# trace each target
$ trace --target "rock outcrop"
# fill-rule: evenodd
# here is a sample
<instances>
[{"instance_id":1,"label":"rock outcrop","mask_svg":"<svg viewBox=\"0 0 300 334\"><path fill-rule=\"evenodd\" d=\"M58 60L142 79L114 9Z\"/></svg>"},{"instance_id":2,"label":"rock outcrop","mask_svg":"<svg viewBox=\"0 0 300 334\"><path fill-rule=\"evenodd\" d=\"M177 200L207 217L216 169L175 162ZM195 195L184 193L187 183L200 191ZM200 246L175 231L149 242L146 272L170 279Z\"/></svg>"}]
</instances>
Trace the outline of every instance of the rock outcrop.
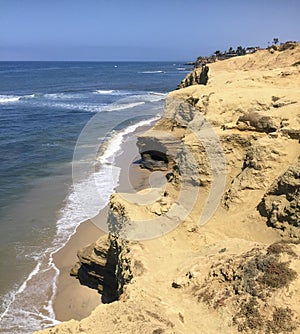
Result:
<instances>
[{"instance_id":1,"label":"rock outcrop","mask_svg":"<svg viewBox=\"0 0 300 334\"><path fill-rule=\"evenodd\" d=\"M299 262L299 161L300 151L299 140L300 126L299 105L300 73L299 66L293 66L300 58L300 45L294 45L274 51L262 50L252 54L209 64L209 81L204 85L198 85L199 69L185 79L187 84L167 96L163 118L151 129L137 139L143 167L155 172L150 176L160 175L165 180L135 194L117 193L111 197L108 225L112 234L79 252L82 274L78 268L73 273L91 285L116 302L98 306L89 317L80 321L68 321L42 333L110 333L221 333L225 334L250 333L299 333L299 293L300 289Z\"/></svg>"},{"instance_id":2,"label":"rock outcrop","mask_svg":"<svg viewBox=\"0 0 300 334\"><path fill-rule=\"evenodd\" d=\"M296 238L296 240L300 240L300 232L299 228L300 220L300 157L296 164L292 166L282 175L278 179L274 181L270 188L264 196L262 200L258 205L258 209L262 216L267 217L267 223L268 225L280 230L283 236L291 238Z\"/></svg>"},{"instance_id":3,"label":"rock outcrop","mask_svg":"<svg viewBox=\"0 0 300 334\"><path fill-rule=\"evenodd\" d=\"M105 236L99 239L94 243L78 251L78 257L79 261L71 270L70 274L78 279L80 283L98 291L102 296L102 303L109 303L119 299L120 295L122 294L124 285L130 282L132 277L130 268L128 265L128 255L129 249L126 241L117 238L111 235L109 237Z\"/></svg>"},{"instance_id":4,"label":"rock outcrop","mask_svg":"<svg viewBox=\"0 0 300 334\"><path fill-rule=\"evenodd\" d=\"M274 132L279 129L280 125L281 124L276 124L276 121L270 116L266 116L257 112L251 111L238 118L237 123L237 128L240 130L251 130L259 132L265 132L267 133Z\"/></svg>"},{"instance_id":5,"label":"rock outcrop","mask_svg":"<svg viewBox=\"0 0 300 334\"><path fill-rule=\"evenodd\" d=\"M201 57L201 56L197 58L194 64L195 69L196 68L200 68L205 65L212 63L214 63L216 60L216 56L214 55L206 57Z\"/></svg>"},{"instance_id":6,"label":"rock outcrop","mask_svg":"<svg viewBox=\"0 0 300 334\"><path fill-rule=\"evenodd\" d=\"M175 162L176 151L180 143L180 139L173 135L165 131L157 130L150 130L143 135L139 136L137 143L141 157L141 166L148 169L152 171L157 170L164 170L166 171L170 169L174 166Z\"/></svg>"},{"instance_id":7,"label":"rock outcrop","mask_svg":"<svg viewBox=\"0 0 300 334\"><path fill-rule=\"evenodd\" d=\"M202 65L201 68L201 70L195 69L194 71L187 75L187 77L178 85L178 89L187 87L193 85L199 84L202 85L206 85L208 81L208 77L209 67L206 65Z\"/></svg>"}]
</instances>

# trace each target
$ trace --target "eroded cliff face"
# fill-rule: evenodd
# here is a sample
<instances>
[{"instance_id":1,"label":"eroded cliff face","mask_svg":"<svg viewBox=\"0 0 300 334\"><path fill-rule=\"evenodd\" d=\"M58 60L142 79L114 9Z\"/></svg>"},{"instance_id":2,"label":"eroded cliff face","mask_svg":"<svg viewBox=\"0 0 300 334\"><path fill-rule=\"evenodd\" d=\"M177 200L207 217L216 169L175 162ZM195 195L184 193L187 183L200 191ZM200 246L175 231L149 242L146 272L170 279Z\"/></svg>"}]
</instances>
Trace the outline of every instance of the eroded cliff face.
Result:
<instances>
[{"instance_id":1,"label":"eroded cliff face","mask_svg":"<svg viewBox=\"0 0 300 334\"><path fill-rule=\"evenodd\" d=\"M98 291L102 296L102 303L109 303L119 299L120 296L123 292L124 285L130 282L132 275L129 263L130 261L128 257L129 249L128 244L125 240L119 239L111 235L99 239L94 243L78 251L77 255L79 260L71 270L70 274L78 279L80 283Z\"/></svg>"},{"instance_id":2,"label":"eroded cliff face","mask_svg":"<svg viewBox=\"0 0 300 334\"><path fill-rule=\"evenodd\" d=\"M299 66L294 65L300 58L300 45L278 51L259 51L254 54L211 64L207 85L196 84L170 93L167 98L163 118L149 131L138 138L138 145L142 160L142 167L163 174L166 180L163 185L155 183L151 189L145 189L135 194L116 194L112 196L108 219L111 235L80 251L78 255L84 278L104 294L105 289L119 301L99 306L87 319L63 323L42 333L98 333L100 328L102 333L256 333L299 333L299 296L300 287L299 264L299 179L300 87ZM80 279L80 268L75 274Z\"/></svg>"},{"instance_id":3,"label":"eroded cliff face","mask_svg":"<svg viewBox=\"0 0 300 334\"><path fill-rule=\"evenodd\" d=\"M201 70L194 69L191 73L187 75L185 79L178 85L178 89L187 87L193 85L201 84L202 85L206 85L208 81L208 78L209 66L205 65L201 65Z\"/></svg>"}]
</instances>

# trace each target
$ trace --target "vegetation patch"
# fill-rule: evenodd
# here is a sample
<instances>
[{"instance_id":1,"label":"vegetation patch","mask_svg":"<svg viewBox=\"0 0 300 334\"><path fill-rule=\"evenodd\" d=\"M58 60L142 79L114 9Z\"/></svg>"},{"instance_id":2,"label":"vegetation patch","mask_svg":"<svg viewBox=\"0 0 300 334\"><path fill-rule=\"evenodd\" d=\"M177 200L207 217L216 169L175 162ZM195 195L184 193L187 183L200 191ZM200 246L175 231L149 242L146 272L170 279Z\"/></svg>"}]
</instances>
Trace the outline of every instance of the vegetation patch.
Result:
<instances>
[{"instance_id":1,"label":"vegetation patch","mask_svg":"<svg viewBox=\"0 0 300 334\"><path fill-rule=\"evenodd\" d=\"M297 326L294 321L294 313L290 308L276 307L275 310L272 315L272 319L271 321L267 321L266 326L266 332L267 334L272 333L289 333L297 329Z\"/></svg>"},{"instance_id":2,"label":"vegetation patch","mask_svg":"<svg viewBox=\"0 0 300 334\"><path fill-rule=\"evenodd\" d=\"M233 323L238 326L238 331L242 332L267 333L265 334L280 333L290 333L297 329L297 325L294 320L294 312L289 308L275 307L269 319L265 321L265 314L261 313L259 304L255 298L251 298L248 302L243 302L238 313L233 317Z\"/></svg>"},{"instance_id":3,"label":"vegetation patch","mask_svg":"<svg viewBox=\"0 0 300 334\"><path fill-rule=\"evenodd\" d=\"M160 328L153 330L153 332L151 333L156 334L162 334L166 331L164 329Z\"/></svg>"},{"instance_id":4,"label":"vegetation patch","mask_svg":"<svg viewBox=\"0 0 300 334\"><path fill-rule=\"evenodd\" d=\"M261 330L263 326L264 320L261 314L259 309L259 305L256 299L252 298L247 302L243 302L238 313L233 317L233 323L237 326L239 331L241 332L249 330Z\"/></svg>"},{"instance_id":5,"label":"vegetation patch","mask_svg":"<svg viewBox=\"0 0 300 334\"><path fill-rule=\"evenodd\" d=\"M263 333L284 333L293 331L299 324L294 313L290 308L275 304L274 294L280 289L287 288L292 281L296 279L297 275L296 271L290 268L290 262L297 257L292 245L285 242L277 242L266 248L255 248L245 253L240 256L232 257L227 256L224 260L212 265L210 272L203 284L197 284L196 281L192 285L192 292L199 302L203 302L215 309L219 309L225 307L231 311L232 315L232 325L236 326L240 332Z\"/></svg>"},{"instance_id":6,"label":"vegetation patch","mask_svg":"<svg viewBox=\"0 0 300 334\"><path fill-rule=\"evenodd\" d=\"M275 255L279 255L285 253L289 255L294 258L298 257L297 256L295 252L293 250L291 246L292 245L287 244L287 242L285 241L280 241L282 242L277 242L270 245L267 249L267 253L268 255L272 254Z\"/></svg>"},{"instance_id":7,"label":"vegetation patch","mask_svg":"<svg viewBox=\"0 0 300 334\"><path fill-rule=\"evenodd\" d=\"M266 267L260 280L262 284L274 289L281 288L289 285L289 283L297 277L297 273L293 270L288 267L288 263L282 263L278 262L275 258L269 260L268 266Z\"/></svg>"}]
</instances>

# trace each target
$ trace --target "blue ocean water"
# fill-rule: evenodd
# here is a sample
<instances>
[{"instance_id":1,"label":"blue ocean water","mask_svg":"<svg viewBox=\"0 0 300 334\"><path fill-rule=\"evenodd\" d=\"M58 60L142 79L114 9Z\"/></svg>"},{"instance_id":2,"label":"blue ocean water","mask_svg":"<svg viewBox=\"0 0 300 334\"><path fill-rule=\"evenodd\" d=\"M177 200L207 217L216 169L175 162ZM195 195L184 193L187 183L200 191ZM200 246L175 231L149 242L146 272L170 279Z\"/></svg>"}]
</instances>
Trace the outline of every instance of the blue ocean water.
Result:
<instances>
[{"instance_id":1,"label":"blue ocean water","mask_svg":"<svg viewBox=\"0 0 300 334\"><path fill-rule=\"evenodd\" d=\"M0 62L0 223L1 230L0 241L0 307L1 333L30 333L35 330L55 323L55 317L52 307L52 301L55 294L55 282L57 271L51 259L51 254L64 244L75 230L79 223L103 207L118 181L109 178L105 170L105 163L94 176L103 186L103 195L102 202L91 202L91 208L82 214L79 209L72 182L72 160L76 143L84 148L85 143L78 144L78 137L89 121L93 120L92 132L97 140L96 145L103 145L104 149L99 151L111 165L120 147L120 139L129 134L139 125L147 124L158 117L162 110L166 93L174 89L187 73L183 68L182 64L173 62L5 62ZM86 180L80 180L77 185L83 194L88 194L90 175L86 175ZM110 140L109 151L105 151L106 142Z\"/></svg>"}]
</instances>

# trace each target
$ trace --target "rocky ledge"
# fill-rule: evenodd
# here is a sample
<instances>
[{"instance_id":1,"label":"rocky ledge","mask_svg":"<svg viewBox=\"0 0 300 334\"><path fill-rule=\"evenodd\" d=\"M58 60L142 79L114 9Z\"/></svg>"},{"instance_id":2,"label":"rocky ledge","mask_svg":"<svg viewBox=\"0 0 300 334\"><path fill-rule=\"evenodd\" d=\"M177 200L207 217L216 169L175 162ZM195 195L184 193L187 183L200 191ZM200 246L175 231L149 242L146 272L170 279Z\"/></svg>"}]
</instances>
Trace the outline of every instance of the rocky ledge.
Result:
<instances>
[{"instance_id":1,"label":"rocky ledge","mask_svg":"<svg viewBox=\"0 0 300 334\"><path fill-rule=\"evenodd\" d=\"M127 255L129 252L126 241L109 235L109 237L105 236L99 239L94 243L78 251L77 255L79 260L71 270L70 274L78 279L80 283L98 291L102 296L102 303L109 303L119 299L120 295L122 294L124 285L130 282L132 276L129 264L129 259Z\"/></svg>"},{"instance_id":2,"label":"rocky ledge","mask_svg":"<svg viewBox=\"0 0 300 334\"><path fill-rule=\"evenodd\" d=\"M112 233L78 252L79 263L72 272L78 279L102 293L104 301L113 303L99 305L90 316L80 321L71 320L41 333L160 333L299 333L300 296L299 255L299 189L300 123L299 106L300 72L299 68L300 52L299 43L287 48L258 51L254 54L234 58L210 64L206 86L197 82L170 93L167 98L163 118L150 130L138 138L138 145L142 159L141 166L165 178L165 182L154 182L152 189L145 189L136 194L113 194L107 223Z\"/></svg>"}]
</instances>

